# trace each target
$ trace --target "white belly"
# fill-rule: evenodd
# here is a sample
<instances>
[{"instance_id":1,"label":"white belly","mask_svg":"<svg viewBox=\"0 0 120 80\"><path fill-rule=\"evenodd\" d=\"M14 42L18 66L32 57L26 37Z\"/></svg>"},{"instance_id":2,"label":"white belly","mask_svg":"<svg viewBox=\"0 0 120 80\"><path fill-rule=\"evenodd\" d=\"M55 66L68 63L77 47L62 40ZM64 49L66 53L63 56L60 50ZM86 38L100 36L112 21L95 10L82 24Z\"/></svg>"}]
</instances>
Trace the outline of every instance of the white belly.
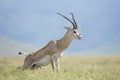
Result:
<instances>
[{"instance_id":1,"label":"white belly","mask_svg":"<svg viewBox=\"0 0 120 80\"><path fill-rule=\"evenodd\" d=\"M50 56L48 55L41 60L37 62L35 62L31 65L36 64L38 65L36 66L45 66L49 64L50 62ZM53 59L55 60L61 57L62 55L63 57L63 53L58 53L53 55Z\"/></svg>"}]
</instances>

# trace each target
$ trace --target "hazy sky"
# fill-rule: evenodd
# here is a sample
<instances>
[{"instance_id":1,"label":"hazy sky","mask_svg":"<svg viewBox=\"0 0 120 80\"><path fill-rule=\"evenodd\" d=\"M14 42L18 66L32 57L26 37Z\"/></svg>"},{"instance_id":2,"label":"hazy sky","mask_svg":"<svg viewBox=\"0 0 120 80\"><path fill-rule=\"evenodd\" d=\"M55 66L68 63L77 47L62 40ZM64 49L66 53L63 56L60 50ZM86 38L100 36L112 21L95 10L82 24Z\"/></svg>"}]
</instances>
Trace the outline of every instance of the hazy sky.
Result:
<instances>
[{"instance_id":1,"label":"hazy sky","mask_svg":"<svg viewBox=\"0 0 120 80\"><path fill-rule=\"evenodd\" d=\"M44 45L49 41L52 40L59 39L64 35L66 31L63 27L66 26L71 26L71 23L70 23L60 16L56 14L57 12L61 13L70 18L71 18L70 12L74 13L79 29L81 33L84 37L81 41L77 40L74 40L72 44L68 50L71 51L79 51L86 50L99 47L106 46L114 44L119 44L120 42L120 0L0 0L0 37L4 37L17 40L25 43L40 47Z\"/></svg>"}]
</instances>

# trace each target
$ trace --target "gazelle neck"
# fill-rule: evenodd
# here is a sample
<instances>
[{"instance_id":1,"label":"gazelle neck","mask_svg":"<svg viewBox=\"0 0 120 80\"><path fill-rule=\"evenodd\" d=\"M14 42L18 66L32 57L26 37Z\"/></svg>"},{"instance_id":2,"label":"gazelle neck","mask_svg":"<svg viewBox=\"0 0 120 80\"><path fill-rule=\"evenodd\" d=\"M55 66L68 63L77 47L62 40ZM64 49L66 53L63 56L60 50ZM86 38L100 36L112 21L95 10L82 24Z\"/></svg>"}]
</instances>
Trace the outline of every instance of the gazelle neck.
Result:
<instances>
[{"instance_id":1,"label":"gazelle neck","mask_svg":"<svg viewBox=\"0 0 120 80\"><path fill-rule=\"evenodd\" d=\"M59 41L58 39L58 45L57 45L59 49L63 51L64 50L69 46L73 39L73 37L71 36L69 31L67 31L63 38L62 37Z\"/></svg>"}]
</instances>

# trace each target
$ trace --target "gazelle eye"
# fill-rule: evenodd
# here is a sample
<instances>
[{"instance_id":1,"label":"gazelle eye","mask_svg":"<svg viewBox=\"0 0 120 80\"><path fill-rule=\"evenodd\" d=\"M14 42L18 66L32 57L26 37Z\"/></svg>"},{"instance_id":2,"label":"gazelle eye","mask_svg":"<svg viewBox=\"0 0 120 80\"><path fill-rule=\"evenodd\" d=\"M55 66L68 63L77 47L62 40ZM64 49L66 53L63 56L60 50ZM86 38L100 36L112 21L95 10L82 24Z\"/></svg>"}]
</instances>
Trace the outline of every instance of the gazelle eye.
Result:
<instances>
[{"instance_id":1,"label":"gazelle eye","mask_svg":"<svg viewBox=\"0 0 120 80\"><path fill-rule=\"evenodd\" d=\"M76 33L76 31L73 31L73 33Z\"/></svg>"}]
</instances>

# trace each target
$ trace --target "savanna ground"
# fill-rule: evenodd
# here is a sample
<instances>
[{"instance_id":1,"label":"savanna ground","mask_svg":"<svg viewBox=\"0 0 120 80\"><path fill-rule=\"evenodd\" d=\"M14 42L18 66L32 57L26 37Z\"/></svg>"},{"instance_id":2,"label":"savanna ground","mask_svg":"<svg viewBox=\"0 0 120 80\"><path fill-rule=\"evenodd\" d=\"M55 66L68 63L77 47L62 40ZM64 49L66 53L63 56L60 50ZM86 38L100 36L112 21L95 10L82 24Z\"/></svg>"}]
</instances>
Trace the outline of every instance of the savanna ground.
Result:
<instances>
[{"instance_id":1,"label":"savanna ground","mask_svg":"<svg viewBox=\"0 0 120 80\"><path fill-rule=\"evenodd\" d=\"M51 65L46 66L41 69L29 70L25 70L23 71L15 69L19 66L23 64L23 58L15 57L17 58L0 58L0 80L120 80L120 56L118 57L112 57L108 56L104 57L91 57L85 56L87 57L75 56L73 57L69 56L65 56L60 59L60 70L57 74L57 72L53 72L51 68Z\"/></svg>"}]
</instances>

